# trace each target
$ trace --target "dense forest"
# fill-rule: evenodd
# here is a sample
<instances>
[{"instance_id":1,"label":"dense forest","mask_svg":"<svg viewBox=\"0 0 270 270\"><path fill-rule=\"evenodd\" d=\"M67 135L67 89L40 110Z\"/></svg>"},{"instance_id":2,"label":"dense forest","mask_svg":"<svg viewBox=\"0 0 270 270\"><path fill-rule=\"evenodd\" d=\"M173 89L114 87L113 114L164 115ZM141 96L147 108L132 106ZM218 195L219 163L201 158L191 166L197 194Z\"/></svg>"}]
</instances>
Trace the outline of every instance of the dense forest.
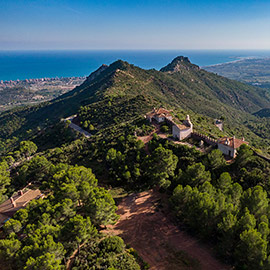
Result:
<instances>
[{"instance_id":1,"label":"dense forest","mask_svg":"<svg viewBox=\"0 0 270 270\"><path fill-rule=\"evenodd\" d=\"M154 70L144 71L119 60L94 76L90 77L79 87L53 101L31 107L16 109L0 114L0 203L24 187L41 190L44 196L29 203L4 224L0 233L0 259L4 269L64 269L68 266L72 269L149 269L148 265L133 248L128 246L120 237L107 235L103 232L107 225L115 224L120 217L116 214L117 206L111 188L121 188L130 193L137 192L154 188L166 196L169 210L180 226L184 225L189 233L214 247L217 256L225 263L239 269L270 269L269 195L270 191L269 179L270 163L254 154L254 150L265 147L270 139L265 126L264 132L259 132L265 121L256 122L259 117L250 114L265 106L268 100L263 100L264 90L258 94L252 87L237 83L200 70L190 63L178 62L186 59L179 58L160 72ZM214 138L230 135L243 135L251 141L251 146L243 145L238 151L237 157L231 162L227 162L219 150L206 144L201 152L195 147L174 143L155 134L146 146L138 137L150 134L155 129L143 116L156 105L165 105L173 110L174 116L181 119L189 112L196 130ZM74 122L93 134L89 139L69 128L69 122L60 119L75 113ZM239 92L237 106L226 94L219 91L226 85ZM214 125L214 117L222 116L225 130L221 131ZM204 106L199 106L205 99L210 107L204 112ZM169 129L164 127L163 132L170 133ZM247 122L242 121L248 114ZM188 141L197 146L198 142ZM252 96L254 103L248 101Z\"/></svg>"}]
</instances>

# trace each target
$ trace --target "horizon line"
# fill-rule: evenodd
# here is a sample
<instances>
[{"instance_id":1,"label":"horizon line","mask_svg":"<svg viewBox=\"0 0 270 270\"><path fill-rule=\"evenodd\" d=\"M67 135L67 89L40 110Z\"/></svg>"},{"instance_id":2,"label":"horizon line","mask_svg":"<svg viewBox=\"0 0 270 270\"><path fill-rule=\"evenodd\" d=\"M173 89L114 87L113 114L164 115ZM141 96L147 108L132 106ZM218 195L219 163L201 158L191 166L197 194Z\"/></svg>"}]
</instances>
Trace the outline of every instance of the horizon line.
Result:
<instances>
[{"instance_id":1,"label":"horizon line","mask_svg":"<svg viewBox=\"0 0 270 270\"><path fill-rule=\"evenodd\" d=\"M185 51L270 51L270 48L266 49L227 49L221 49L217 48L213 49L186 49L188 48L182 49L120 49L122 48L116 49L68 49L62 48L64 49L0 49L1 52L24 51L182 51L180 50Z\"/></svg>"}]
</instances>

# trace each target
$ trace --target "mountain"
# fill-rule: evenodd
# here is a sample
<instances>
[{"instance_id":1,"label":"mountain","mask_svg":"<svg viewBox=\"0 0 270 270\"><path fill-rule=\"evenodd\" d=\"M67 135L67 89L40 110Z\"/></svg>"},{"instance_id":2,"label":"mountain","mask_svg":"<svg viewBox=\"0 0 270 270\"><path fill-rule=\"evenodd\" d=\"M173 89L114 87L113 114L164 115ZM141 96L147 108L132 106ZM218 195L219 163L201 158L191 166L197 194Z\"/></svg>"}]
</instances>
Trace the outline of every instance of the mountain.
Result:
<instances>
[{"instance_id":1,"label":"mountain","mask_svg":"<svg viewBox=\"0 0 270 270\"><path fill-rule=\"evenodd\" d=\"M188 58L189 57L179 56L174 59L173 60L171 63L164 67L160 69L160 71L165 72L178 72L182 70L200 70L199 66L192 64Z\"/></svg>"},{"instance_id":2,"label":"mountain","mask_svg":"<svg viewBox=\"0 0 270 270\"><path fill-rule=\"evenodd\" d=\"M82 106L104 107L104 101L112 103L110 107L121 106L133 99L131 103L139 100L143 100L142 106L135 106L137 110L134 115L143 115L153 106L163 105L176 111L185 111L195 115L200 114L208 117L217 118L222 117L226 119L229 129L238 128L247 120L252 121L256 121L256 117L251 114L257 111L269 107L270 101L266 90L254 87L235 81L220 76L206 71L191 63L187 57L179 56L174 59L170 64L158 71L153 69L149 70L145 70L120 60L117 61L108 66L104 65L90 75L81 85L59 97L51 101L32 106L14 109L0 114L0 137L3 141L16 135L20 139L30 138L39 132L44 128L52 125L61 119L77 113ZM238 129L238 133L245 135L242 131ZM97 113L94 118L100 118ZM106 124L101 127L105 128ZM115 99L117 101L114 106ZM244 133L248 133L247 129Z\"/></svg>"}]
</instances>

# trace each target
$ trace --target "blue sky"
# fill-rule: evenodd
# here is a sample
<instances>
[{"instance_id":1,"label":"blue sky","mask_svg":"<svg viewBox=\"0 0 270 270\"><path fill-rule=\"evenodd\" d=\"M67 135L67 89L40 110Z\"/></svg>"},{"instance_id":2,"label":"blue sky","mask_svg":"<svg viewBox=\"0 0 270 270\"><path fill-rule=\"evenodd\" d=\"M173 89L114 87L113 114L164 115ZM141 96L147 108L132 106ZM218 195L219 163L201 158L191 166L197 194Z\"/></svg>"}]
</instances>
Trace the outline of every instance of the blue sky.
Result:
<instances>
[{"instance_id":1,"label":"blue sky","mask_svg":"<svg viewBox=\"0 0 270 270\"><path fill-rule=\"evenodd\" d=\"M100 0L96 1L82 0L0 0L0 49L4 50L17 49L266 49L270 49L270 1L233 0L177 0L137 0L116 0Z\"/></svg>"}]
</instances>

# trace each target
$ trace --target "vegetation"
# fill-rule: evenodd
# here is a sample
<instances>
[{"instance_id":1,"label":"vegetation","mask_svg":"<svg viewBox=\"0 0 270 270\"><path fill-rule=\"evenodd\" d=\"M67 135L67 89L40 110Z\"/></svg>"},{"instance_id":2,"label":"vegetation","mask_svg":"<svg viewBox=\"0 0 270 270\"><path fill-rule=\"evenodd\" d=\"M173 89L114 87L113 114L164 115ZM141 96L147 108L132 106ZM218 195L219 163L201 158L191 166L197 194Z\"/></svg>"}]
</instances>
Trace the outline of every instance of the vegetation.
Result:
<instances>
[{"instance_id":1,"label":"vegetation","mask_svg":"<svg viewBox=\"0 0 270 270\"><path fill-rule=\"evenodd\" d=\"M89 243L83 247L75 261L74 266L72 269L76 270L83 269L115 269L124 270L128 269L133 270L137 270L141 269L134 258L133 254L132 249L126 249L126 248L122 239L116 236L112 236L93 243Z\"/></svg>"},{"instance_id":2,"label":"vegetation","mask_svg":"<svg viewBox=\"0 0 270 270\"><path fill-rule=\"evenodd\" d=\"M253 131L245 121L258 121L253 113L269 106L269 95L267 91L233 81L197 68L186 59L182 62L180 70L174 70L180 59L177 58L162 71L150 70L144 70L122 61L117 61L105 68L92 74L82 85L67 93L49 102L30 107L16 108L10 111L5 112L0 115L0 145L5 152L10 139L14 137L18 140L25 140L40 136L40 131L46 128L50 129L52 124L59 122L63 118L79 112L78 122L85 128L94 133L111 124L122 123L121 117L124 117L124 121L129 121L129 111L132 116L142 115L154 106L163 105L168 108L173 108L175 112L185 112L196 115L201 113L200 117L225 118L225 133L233 132L237 136L243 136L257 148L263 148L269 144L270 137L264 138L257 132ZM208 125L202 122L204 129Z\"/></svg>"},{"instance_id":3,"label":"vegetation","mask_svg":"<svg viewBox=\"0 0 270 270\"><path fill-rule=\"evenodd\" d=\"M31 160L28 167L22 167L19 171L19 177L23 177L26 181L29 179L35 179L36 175L39 175L38 181L41 185L42 190L49 195L44 199L34 200L28 204L26 209L19 210L14 217L5 223L4 227L5 239L0 241L1 250L0 255L2 260L8 261L12 269L61 269L66 258L75 250L79 250L82 245L98 246L100 250L99 257L101 261L110 260L106 263L113 266L112 257L109 252L123 253L121 256L126 259L121 262L123 269L139 269L138 265L131 254L127 255L122 239L116 238L117 239L106 238L101 241L99 240L104 237L99 233L97 229L101 225L112 224L116 221L118 217L115 213L116 208L113 200L111 196L105 189L97 187L97 181L91 170L84 167L70 166L63 164L53 165L44 158L37 157L35 161ZM88 255L89 264L96 265L96 259L94 254L91 260ZM121 259L120 254L115 260L114 266ZM35 166L33 167L33 163L39 165L39 167ZM131 264L135 268L128 268ZM82 269L94 269L92 268L79 268ZM45 171L43 175L38 174ZM35 170L35 176L32 175Z\"/></svg>"},{"instance_id":4,"label":"vegetation","mask_svg":"<svg viewBox=\"0 0 270 270\"><path fill-rule=\"evenodd\" d=\"M102 234L101 229L107 225L117 223L116 205L111 195L117 187L125 193L158 187L169 196L171 208L181 223L197 236L210 241L224 260L239 269L269 269L270 254L269 203L270 186L269 181L270 164L254 154L253 149L245 145L240 148L234 163L228 164L219 150L209 148L207 153L160 138L155 134L146 147L137 137L151 133L154 129L143 116L154 106L163 105L168 108L174 108L174 115L182 120L189 113L196 130L214 138L234 134L238 136L244 135L251 142L252 146L265 148L270 139L267 133L267 119L257 122L259 118L250 114L269 105L269 99L264 91L211 74L191 64L187 59L179 64L177 59L161 71L143 70L121 61L116 62L91 76L79 87L52 101L32 107L19 108L0 114L0 151L1 155L0 170L0 200L4 201L16 191L31 183L33 188L39 188L46 197L34 200L5 223L0 239L0 260L11 269L62 269L74 255L73 269L139 269L144 266L133 249L128 249L121 238ZM89 138L85 138L68 129L68 123L59 119L76 113L75 122L94 135ZM225 131L220 131L215 125L212 117L223 118ZM168 133L169 127L163 126L163 131ZM183 254L179 253L179 258L184 261Z\"/></svg>"},{"instance_id":5,"label":"vegetation","mask_svg":"<svg viewBox=\"0 0 270 270\"><path fill-rule=\"evenodd\" d=\"M245 59L241 59L237 61L211 66L205 67L205 69L211 72L217 73L222 76L228 77L228 78L254 85L264 88L270 88L270 76L269 72L270 62L269 58L249 58Z\"/></svg>"}]
</instances>

